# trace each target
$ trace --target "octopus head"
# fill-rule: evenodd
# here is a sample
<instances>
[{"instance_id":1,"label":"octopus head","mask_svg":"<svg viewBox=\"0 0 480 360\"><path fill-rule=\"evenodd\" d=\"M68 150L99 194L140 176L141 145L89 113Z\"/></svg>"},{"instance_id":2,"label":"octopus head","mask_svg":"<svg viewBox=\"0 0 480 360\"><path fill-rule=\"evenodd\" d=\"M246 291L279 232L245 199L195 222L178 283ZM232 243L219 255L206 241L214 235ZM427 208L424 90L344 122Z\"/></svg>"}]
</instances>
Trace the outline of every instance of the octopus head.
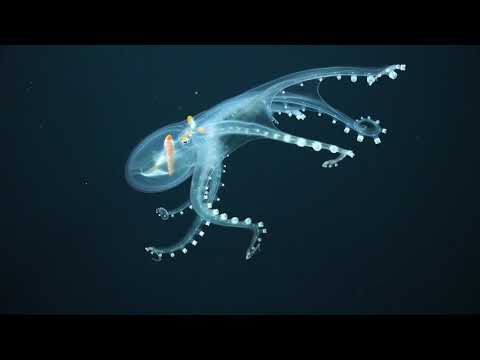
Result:
<instances>
[{"instance_id":1,"label":"octopus head","mask_svg":"<svg viewBox=\"0 0 480 360\"><path fill-rule=\"evenodd\" d=\"M145 192L161 192L175 187L190 177L193 171L196 155L190 140L190 129L183 122L170 125L160 129L150 135L141 142L132 152L126 164L125 174L128 184L137 190Z\"/></svg>"}]
</instances>

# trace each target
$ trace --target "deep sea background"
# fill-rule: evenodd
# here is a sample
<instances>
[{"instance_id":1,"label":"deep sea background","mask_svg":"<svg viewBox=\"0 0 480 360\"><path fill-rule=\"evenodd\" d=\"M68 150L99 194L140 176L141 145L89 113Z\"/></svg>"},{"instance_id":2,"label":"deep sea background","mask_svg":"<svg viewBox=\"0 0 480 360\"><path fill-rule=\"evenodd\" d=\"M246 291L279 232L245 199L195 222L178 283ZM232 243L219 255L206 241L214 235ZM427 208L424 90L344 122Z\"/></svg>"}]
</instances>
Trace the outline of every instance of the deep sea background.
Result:
<instances>
[{"instance_id":1,"label":"deep sea background","mask_svg":"<svg viewBox=\"0 0 480 360\"><path fill-rule=\"evenodd\" d=\"M459 314L480 312L480 244L473 230L478 217L476 174L479 125L478 106L480 46L56 46L0 46L0 122L3 130L2 193L2 228L0 244L0 314ZM341 66L378 66L405 62L408 68L393 81L383 78L370 88L363 77L356 85L347 80L329 79L322 84L322 96L336 108L356 118L368 115L380 119L389 132L377 147L370 139L360 144L325 117L310 116L304 121L280 117L280 129L354 150L356 159L346 159L335 170L320 167L331 154L271 141L254 141L229 156L219 207L230 215L264 222L268 229L260 252L247 262L244 255L250 239L250 231L210 226L196 248L160 263L153 262L143 247L179 241L193 219L192 212L165 222L154 214L157 207L173 208L187 197L189 183L166 193L148 194L134 191L124 180L124 165L131 150L152 131L208 108L225 99L286 74L314 67Z\"/></svg>"}]
</instances>

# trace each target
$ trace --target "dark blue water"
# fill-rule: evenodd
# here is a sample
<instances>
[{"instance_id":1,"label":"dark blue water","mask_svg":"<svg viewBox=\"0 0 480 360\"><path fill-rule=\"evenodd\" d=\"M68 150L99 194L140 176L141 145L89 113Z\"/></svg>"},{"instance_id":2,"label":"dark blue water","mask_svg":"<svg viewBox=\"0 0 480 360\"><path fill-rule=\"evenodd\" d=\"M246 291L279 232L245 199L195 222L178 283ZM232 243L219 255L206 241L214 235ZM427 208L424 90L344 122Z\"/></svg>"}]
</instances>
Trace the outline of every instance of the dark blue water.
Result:
<instances>
[{"instance_id":1,"label":"dark blue water","mask_svg":"<svg viewBox=\"0 0 480 360\"><path fill-rule=\"evenodd\" d=\"M1 313L54 314L339 314L478 313L480 309L479 267L480 245L473 231L478 215L476 181L478 119L479 47L373 46L25 46L0 48L0 108L3 133L3 229L0 244ZM303 121L285 117L279 126L286 131L355 150L355 160L346 159L335 169L323 169L320 164L332 155L278 142L261 141L248 144L230 156L220 208L229 214L263 221L269 229L261 251L248 261L244 259L251 233L242 230L210 226L199 246L172 261L152 262L143 247L178 241L194 218L191 212L166 222L154 215L156 207L175 207L188 196L188 183L168 193L146 194L133 191L124 180L124 166L131 149L148 134L165 125L208 108L225 99L280 76L308 68L346 65L372 66L407 63L407 70L394 81L383 79L369 88L363 80L353 86L348 79L331 80L322 85L322 95L333 106L354 117L372 115L390 130L379 145L356 142L353 134L345 135L341 126L315 116Z\"/></svg>"}]
</instances>

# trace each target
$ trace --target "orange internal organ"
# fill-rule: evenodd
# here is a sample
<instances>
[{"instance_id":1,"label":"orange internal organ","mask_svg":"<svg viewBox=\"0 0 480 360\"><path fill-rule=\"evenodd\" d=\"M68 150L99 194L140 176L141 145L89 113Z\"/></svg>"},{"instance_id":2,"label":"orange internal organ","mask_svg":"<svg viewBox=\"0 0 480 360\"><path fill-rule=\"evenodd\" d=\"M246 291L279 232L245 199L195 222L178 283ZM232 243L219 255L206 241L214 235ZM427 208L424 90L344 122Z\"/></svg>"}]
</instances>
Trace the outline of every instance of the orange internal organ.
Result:
<instances>
[{"instance_id":1,"label":"orange internal organ","mask_svg":"<svg viewBox=\"0 0 480 360\"><path fill-rule=\"evenodd\" d=\"M174 174L175 160L175 149L174 142L173 138L171 134L170 134L165 137L164 144L164 148L166 156L167 162L168 173L170 177Z\"/></svg>"}]
</instances>

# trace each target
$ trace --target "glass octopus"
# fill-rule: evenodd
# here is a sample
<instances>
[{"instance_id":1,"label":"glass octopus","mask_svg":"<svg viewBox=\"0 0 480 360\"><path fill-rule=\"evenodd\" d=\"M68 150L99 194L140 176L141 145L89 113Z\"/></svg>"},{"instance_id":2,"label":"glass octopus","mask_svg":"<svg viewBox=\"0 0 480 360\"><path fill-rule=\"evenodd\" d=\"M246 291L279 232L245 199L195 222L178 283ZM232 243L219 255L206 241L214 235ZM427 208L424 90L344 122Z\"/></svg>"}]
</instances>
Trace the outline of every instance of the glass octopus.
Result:
<instances>
[{"instance_id":1,"label":"glass octopus","mask_svg":"<svg viewBox=\"0 0 480 360\"><path fill-rule=\"evenodd\" d=\"M372 138L375 144L380 144L380 134L384 134L388 131L380 126L380 122L369 117L355 120L327 104L319 94L319 86L325 78L335 77L339 80L343 77L349 77L351 82L355 83L363 76L369 86L385 75L391 79L397 78L397 71L405 71L405 65L393 65L378 68L339 67L319 68L297 72L274 80L224 101L213 107L194 116L188 116L186 120L163 127L145 138L131 153L126 164L125 174L127 182L136 190L149 193L161 192L174 188L191 177L190 198L178 207L169 211L163 208L157 209L157 214L165 220L183 212L188 208L195 210L196 217L190 229L182 239L173 245L162 247L145 247L146 251L154 256L154 260L160 261L163 255L174 258L177 252L188 253L188 245L197 246L199 238L205 236L201 226L215 225L248 229L252 232L251 240L246 252L246 259L250 259L260 248L263 234L267 232L263 222L253 222L251 218L240 219L222 212L214 206L219 188L224 185L221 181L221 177L225 170L224 160L229 154L252 140L265 139L280 141L302 147L309 147L316 151L325 150L337 155L333 159L325 161L322 166L328 168L336 167L340 161L348 157L353 158L354 152L331 144L295 136L277 129L278 121L273 114L284 114L303 120L307 111L330 115L333 123L340 122L344 124L344 133L355 132L357 141L361 142L367 137ZM316 82L316 95L302 94L301 88L305 89L307 82L311 86L312 82Z\"/></svg>"}]
</instances>

